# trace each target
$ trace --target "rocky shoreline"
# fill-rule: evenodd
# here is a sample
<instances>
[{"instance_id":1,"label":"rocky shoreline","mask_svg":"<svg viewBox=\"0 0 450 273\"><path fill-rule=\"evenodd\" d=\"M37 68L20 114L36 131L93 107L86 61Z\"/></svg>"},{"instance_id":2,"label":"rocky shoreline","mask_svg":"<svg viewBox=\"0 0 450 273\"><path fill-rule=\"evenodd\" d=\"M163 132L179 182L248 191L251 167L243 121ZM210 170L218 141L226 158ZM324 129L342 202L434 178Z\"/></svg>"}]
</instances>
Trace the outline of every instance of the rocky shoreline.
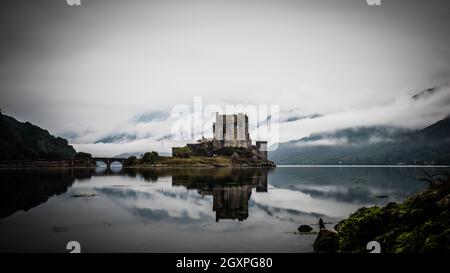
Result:
<instances>
[{"instance_id":1,"label":"rocky shoreline","mask_svg":"<svg viewBox=\"0 0 450 273\"><path fill-rule=\"evenodd\" d=\"M450 177L448 173L434 175L428 178L430 185L428 189L407 199L400 204L392 202L383 207L361 208L346 219L339 222L335 227L336 232L327 229L321 220L319 233L314 243L314 252L319 253L368 253L368 243L372 241L379 243L381 253L450 253Z\"/></svg>"}]
</instances>

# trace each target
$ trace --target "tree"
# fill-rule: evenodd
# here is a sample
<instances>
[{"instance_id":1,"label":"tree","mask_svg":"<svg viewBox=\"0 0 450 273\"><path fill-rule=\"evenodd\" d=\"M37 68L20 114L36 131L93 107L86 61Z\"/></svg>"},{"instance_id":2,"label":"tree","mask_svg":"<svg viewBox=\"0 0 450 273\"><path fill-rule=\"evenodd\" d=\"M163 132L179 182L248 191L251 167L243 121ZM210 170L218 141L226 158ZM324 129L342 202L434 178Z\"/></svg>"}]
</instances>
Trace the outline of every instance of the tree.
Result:
<instances>
[{"instance_id":1,"label":"tree","mask_svg":"<svg viewBox=\"0 0 450 273\"><path fill-rule=\"evenodd\" d=\"M146 152L146 153L142 155L142 159L144 163L150 164L154 164L159 158L159 156L157 152L153 151L151 152Z\"/></svg>"},{"instance_id":2,"label":"tree","mask_svg":"<svg viewBox=\"0 0 450 273\"><path fill-rule=\"evenodd\" d=\"M138 163L138 160L136 156L131 156L127 158L124 163L124 166L130 166L134 165Z\"/></svg>"},{"instance_id":3,"label":"tree","mask_svg":"<svg viewBox=\"0 0 450 273\"><path fill-rule=\"evenodd\" d=\"M76 159L91 159L92 157L93 156L89 153L81 152L77 152L74 157Z\"/></svg>"}]
</instances>

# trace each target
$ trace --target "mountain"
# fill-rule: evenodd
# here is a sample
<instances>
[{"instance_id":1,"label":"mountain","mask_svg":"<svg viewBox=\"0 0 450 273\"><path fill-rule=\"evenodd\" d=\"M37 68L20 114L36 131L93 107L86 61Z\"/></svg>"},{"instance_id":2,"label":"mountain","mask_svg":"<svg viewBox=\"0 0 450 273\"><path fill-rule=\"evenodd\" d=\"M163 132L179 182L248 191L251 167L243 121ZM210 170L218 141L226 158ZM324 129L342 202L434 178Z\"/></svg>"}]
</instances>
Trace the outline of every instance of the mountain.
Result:
<instances>
[{"instance_id":1,"label":"mountain","mask_svg":"<svg viewBox=\"0 0 450 273\"><path fill-rule=\"evenodd\" d=\"M121 133L117 133L119 134L111 134L102 138L97 141L95 141L95 144L102 143L116 143L127 142L132 141L137 139L137 135L135 134Z\"/></svg>"},{"instance_id":2,"label":"mountain","mask_svg":"<svg viewBox=\"0 0 450 273\"><path fill-rule=\"evenodd\" d=\"M277 150L269 153L269 159L278 164L333 164L429 164L450 165L450 117L447 117L419 131L413 131L392 127L367 127L349 128L335 131L316 134L298 140L280 144Z\"/></svg>"},{"instance_id":3,"label":"mountain","mask_svg":"<svg viewBox=\"0 0 450 273\"><path fill-rule=\"evenodd\" d=\"M159 111L151 111L134 116L130 119L124 124L115 130L110 132L104 136L100 138L93 143L97 144L102 143L108 144L115 143L126 143L142 139L148 138L153 136L148 132L143 132L139 133L139 128L152 122L157 121L162 121L170 116L170 113Z\"/></svg>"},{"instance_id":4,"label":"mountain","mask_svg":"<svg viewBox=\"0 0 450 273\"><path fill-rule=\"evenodd\" d=\"M147 153L144 151L142 152L127 152L115 155L114 158L128 158L132 156L137 156L135 157L139 158L145 153ZM158 152L159 156L172 156L170 155L172 154L163 152L164 153L159 153Z\"/></svg>"},{"instance_id":5,"label":"mountain","mask_svg":"<svg viewBox=\"0 0 450 273\"><path fill-rule=\"evenodd\" d=\"M143 152L126 152L124 153L123 153L113 156L115 158L128 158L132 156L136 156L138 158L143 154L145 153Z\"/></svg>"},{"instance_id":6,"label":"mountain","mask_svg":"<svg viewBox=\"0 0 450 273\"><path fill-rule=\"evenodd\" d=\"M424 99L425 99L431 96L435 93L436 93L437 88L440 88L438 87L435 87L431 88L424 90L423 91L418 93L413 96L412 97L413 100Z\"/></svg>"},{"instance_id":7,"label":"mountain","mask_svg":"<svg viewBox=\"0 0 450 273\"><path fill-rule=\"evenodd\" d=\"M445 118L427 127L420 131L413 134L412 135L413 138L417 140L431 140L435 142L438 141L448 142L450 139L450 115Z\"/></svg>"},{"instance_id":8,"label":"mountain","mask_svg":"<svg viewBox=\"0 0 450 273\"><path fill-rule=\"evenodd\" d=\"M74 148L68 144L67 140L51 135L48 131L43 129L28 122L20 122L12 117L5 115L0 112L0 160L40 159L55 159L72 158L76 152Z\"/></svg>"}]
</instances>

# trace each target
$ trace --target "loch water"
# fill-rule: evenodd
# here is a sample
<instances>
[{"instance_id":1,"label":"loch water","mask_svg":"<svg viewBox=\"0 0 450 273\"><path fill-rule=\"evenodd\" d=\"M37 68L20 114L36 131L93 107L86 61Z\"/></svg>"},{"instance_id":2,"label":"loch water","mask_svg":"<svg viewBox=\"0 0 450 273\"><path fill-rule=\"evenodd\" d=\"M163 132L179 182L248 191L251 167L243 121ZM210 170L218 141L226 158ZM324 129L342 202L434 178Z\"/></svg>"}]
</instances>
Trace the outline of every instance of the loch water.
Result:
<instances>
[{"instance_id":1,"label":"loch water","mask_svg":"<svg viewBox=\"0 0 450 273\"><path fill-rule=\"evenodd\" d=\"M280 166L273 169L256 168L138 169L124 169L120 167L89 169L52 169L0 170L0 252L68 252L66 246L69 241L80 242L82 252L312 252L312 245L317 235L319 218L323 218L328 228L332 229L337 222L363 206L381 206L391 202L399 202L427 187L427 183L421 180L425 171L434 172L432 167L368 167ZM304 234L297 232L298 226L304 224L312 226L314 231Z\"/></svg>"}]
</instances>

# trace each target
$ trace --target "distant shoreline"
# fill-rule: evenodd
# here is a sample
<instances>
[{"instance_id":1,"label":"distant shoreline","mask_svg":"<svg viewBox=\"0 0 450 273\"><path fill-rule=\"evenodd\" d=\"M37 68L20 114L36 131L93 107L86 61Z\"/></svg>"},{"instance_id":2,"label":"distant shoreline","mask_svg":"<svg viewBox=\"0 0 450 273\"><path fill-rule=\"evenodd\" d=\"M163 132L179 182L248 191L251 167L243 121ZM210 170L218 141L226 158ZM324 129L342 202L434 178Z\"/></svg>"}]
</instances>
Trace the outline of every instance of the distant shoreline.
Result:
<instances>
[{"instance_id":1,"label":"distant shoreline","mask_svg":"<svg viewBox=\"0 0 450 273\"><path fill-rule=\"evenodd\" d=\"M270 169L278 167L276 166L218 166L128 166L124 167L119 165L118 167L117 165L110 168L111 169L213 169L217 168L228 169L226 168L233 169L252 169L256 168L263 169ZM45 169L102 169L108 169L107 167L93 166L89 167L77 166L72 167L64 166L31 166L19 167L3 166L2 167L0 163L0 170L22 170Z\"/></svg>"},{"instance_id":2,"label":"distant shoreline","mask_svg":"<svg viewBox=\"0 0 450 273\"><path fill-rule=\"evenodd\" d=\"M374 165L289 165L285 164L287 165L277 165L277 167L300 167L298 168L307 167L344 167L348 168L355 167L375 167L396 168L416 168L420 167L421 168L425 167L434 168L449 168L450 166L450 165L378 165L380 164Z\"/></svg>"},{"instance_id":3,"label":"distant shoreline","mask_svg":"<svg viewBox=\"0 0 450 273\"><path fill-rule=\"evenodd\" d=\"M235 169L244 168L306 168L450 168L450 166L441 165L437 166L423 165L395 166L397 165L285 165L263 166L209 166L211 165L203 166L195 166L183 165L177 166L159 165L151 166L153 165L139 166L125 166L115 165L111 167L114 169L122 168L123 169L172 169L181 168L192 169L223 168L237 168ZM14 170L29 169L94 169L98 168L103 169L107 169L106 167L98 166L57 166L53 165L45 166L5 166L0 163L0 170L9 170L16 169Z\"/></svg>"},{"instance_id":4,"label":"distant shoreline","mask_svg":"<svg viewBox=\"0 0 450 273\"><path fill-rule=\"evenodd\" d=\"M115 168L115 166L126 169L163 168L272 168L277 166L270 161L266 161L247 159L243 159L235 160L230 157L220 156L215 157L194 157L186 158L160 157L154 164L144 163L128 165L123 161L117 160L124 165L109 165L114 162L114 158L107 158L108 164L106 168L111 167ZM0 169L28 169L51 168L102 168L102 166L97 166L95 162L105 162L102 160L97 160L93 158L82 160L60 159L12 160L14 161L0 161Z\"/></svg>"},{"instance_id":5,"label":"distant shoreline","mask_svg":"<svg viewBox=\"0 0 450 273\"><path fill-rule=\"evenodd\" d=\"M213 162L204 161L204 158L196 158L195 162L183 162L190 160L182 159L171 159L164 162L153 164L143 164L128 166L113 165L113 168L136 169L151 168L272 168L276 167L285 168L450 168L450 165L379 165L327 165L289 165L291 164L279 165L239 164L235 164L229 161L219 162L211 161ZM0 169L28 169L51 168L102 168L101 166L89 165L83 162L76 162L66 159L57 160L38 159L34 160L26 160L22 161L18 160L12 161L0 161ZM179 160L182 162L174 162Z\"/></svg>"}]
</instances>

